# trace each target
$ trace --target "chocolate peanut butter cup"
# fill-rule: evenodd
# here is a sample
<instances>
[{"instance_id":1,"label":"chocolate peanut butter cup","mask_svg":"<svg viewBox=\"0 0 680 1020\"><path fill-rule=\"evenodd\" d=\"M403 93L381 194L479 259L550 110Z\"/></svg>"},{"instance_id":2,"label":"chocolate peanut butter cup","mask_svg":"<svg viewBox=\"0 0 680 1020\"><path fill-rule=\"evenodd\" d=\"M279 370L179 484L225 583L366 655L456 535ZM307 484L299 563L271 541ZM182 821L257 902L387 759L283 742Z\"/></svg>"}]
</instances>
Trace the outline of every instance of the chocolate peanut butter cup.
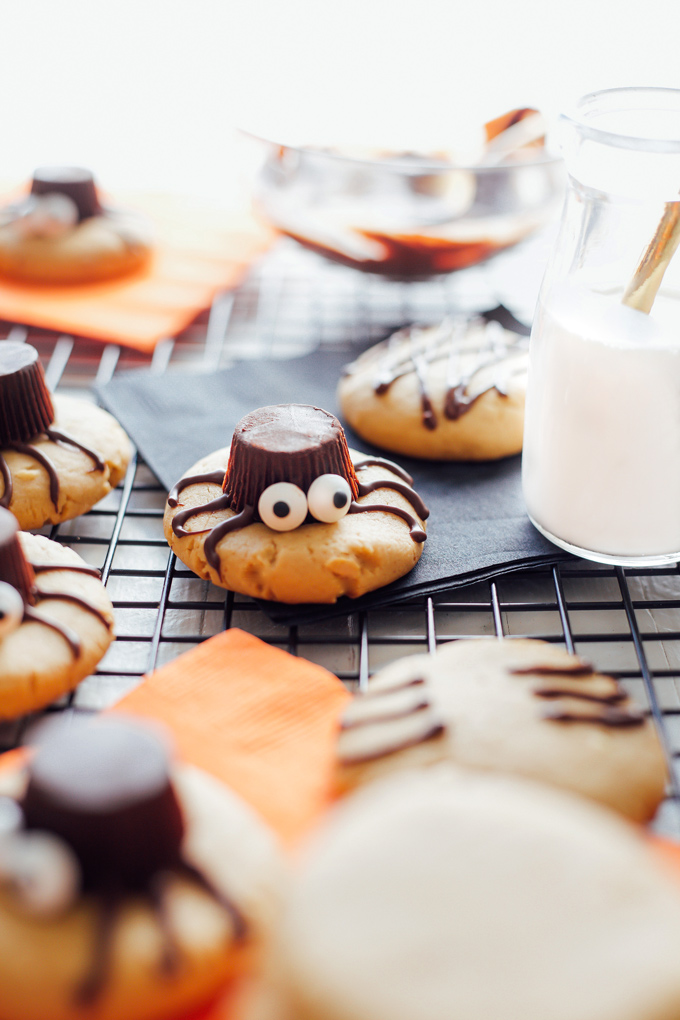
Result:
<instances>
[{"instance_id":1,"label":"chocolate peanut butter cup","mask_svg":"<svg viewBox=\"0 0 680 1020\"><path fill-rule=\"evenodd\" d=\"M2 341L0 345L0 447L13 443L25 443L34 436L47 430L54 420L54 410L37 350L28 344Z\"/></svg>"},{"instance_id":2,"label":"chocolate peanut butter cup","mask_svg":"<svg viewBox=\"0 0 680 1020\"><path fill-rule=\"evenodd\" d=\"M63 166L41 167L34 172L30 193L37 196L56 193L65 195L73 201L78 210L78 222L99 215L103 215L104 211L99 201L92 172L84 168Z\"/></svg>"},{"instance_id":3,"label":"chocolate peanut butter cup","mask_svg":"<svg viewBox=\"0 0 680 1020\"><path fill-rule=\"evenodd\" d=\"M242 418L234 432L228 466L222 489L230 500L230 509L240 512L247 506L256 507L260 496L268 486L278 482L289 482L307 492L315 479L324 474L338 475L345 479L351 488L353 500L359 495L359 485L351 459L343 429L337 418L324 410L309 405L285 404L259 408Z\"/></svg>"},{"instance_id":4,"label":"chocolate peanut butter cup","mask_svg":"<svg viewBox=\"0 0 680 1020\"><path fill-rule=\"evenodd\" d=\"M46 830L59 836L73 849L81 865L83 886L85 891L143 890L156 874L180 867L184 824L179 804L170 780L168 757L163 743L151 732L131 722L120 719L107 719L70 728L67 733L61 725L47 736L29 767L29 780L22 804L27 828Z\"/></svg>"},{"instance_id":5,"label":"chocolate peanut butter cup","mask_svg":"<svg viewBox=\"0 0 680 1020\"><path fill-rule=\"evenodd\" d=\"M17 520L10 511L0 507L0 580L9 584L17 590L22 597L25 604L29 605L35 603L35 577L32 567L25 557L18 538L19 529Z\"/></svg>"}]
</instances>

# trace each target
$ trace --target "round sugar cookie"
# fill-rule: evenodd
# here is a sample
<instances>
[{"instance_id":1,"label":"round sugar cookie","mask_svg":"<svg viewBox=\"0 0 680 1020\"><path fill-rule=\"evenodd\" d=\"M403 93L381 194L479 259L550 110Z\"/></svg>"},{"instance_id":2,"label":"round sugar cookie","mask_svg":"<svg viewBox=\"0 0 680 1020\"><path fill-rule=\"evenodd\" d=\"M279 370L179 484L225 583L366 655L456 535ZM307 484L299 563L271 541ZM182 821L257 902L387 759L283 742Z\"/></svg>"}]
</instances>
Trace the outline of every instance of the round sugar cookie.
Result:
<instances>
[{"instance_id":1,"label":"round sugar cookie","mask_svg":"<svg viewBox=\"0 0 680 1020\"><path fill-rule=\"evenodd\" d=\"M5 1020L79 1020L84 1016L108 1020L176 1020L209 1003L233 974L238 973L244 959L276 912L283 869L281 856L272 834L241 799L213 778L193 767L179 766L172 774L172 787L183 818L182 854L193 870L164 873L150 891L114 889L113 910L106 918L106 900L85 889L48 913L44 894L51 892L54 909L54 888L35 866L44 888L42 903L24 902L0 883L0 1016ZM134 820L113 803L110 816L102 804L107 823L118 817L127 834L126 854L131 838L147 844L152 854L159 833L143 832L144 817ZM22 797L26 782L3 776L6 791ZM85 1000L86 978L94 976L95 991ZM2 841L0 837L0 872L3 866ZM149 803L157 814L157 797ZM221 899L233 906L227 911Z\"/></svg>"},{"instance_id":2,"label":"round sugar cookie","mask_svg":"<svg viewBox=\"0 0 680 1020\"><path fill-rule=\"evenodd\" d=\"M89 171L75 167L44 167L35 171L30 195L0 210L0 274L27 283L50 285L72 285L92 283L132 274L147 266L154 251L150 227L143 217L132 212L103 206L99 200L92 175Z\"/></svg>"},{"instance_id":3,"label":"round sugar cookie","mask_svg":"<svg viewBox=\"0 0 680 1020\"><path fill-rule=\"evenodd\" d=\"M680 889L676 877L661 864L645 839L615 815L575 797L524 780L439 769L382 780L345 801L316 836L301 863L270 949L259 990L247 1015L248 1020L580 1020L672 1020L680 1014Z\"/></svg>"},{"instance_id":4,"label":"round sugar cookie","mask_svg":"<svg viewBox=\"0 0 680 1020\"><path fill-rule=\"evenodd\" d=\"M41 536L21 533L18 539L25 558L32 567L27 573L29 586L35 585L35 604L22 607L25 614L15 628L3 633L2 622L3 597L0 593L0 719L11 719L42 708L72 689L93 671L113 640L114 609L97 572L72 550ZM8 588L18 583L13 572L4 568L4 550L0 548L0 579ZM11 517L8 511L1 511L0 539L6 538L6 519Z\"/></svg>"},{"instance_id":5,"label":"round sugar cookie","mask_svg":"<svg viewBox=\"0 0 680 1020\"><path fill-rule=\"evenodd\" d=\"M164 523L166 538L179 559L198 575L221 586L249 596L289 603L332 603L342 596L356 597L390 583L411 570L422 554L427 508L411 486L412 478L391 462L349 453L340 423L326 411L304 405L277 405L248 414L237 426L231 447L216 451L195 464L169 494Z\"/></svg>"},{"instance_id":6,"label":"round sugar cookie","mask_svg":"<svg viewBox=\"0 0 680 1020\"><path fill-rule=\"evenodd\" d=\"M595 672L587 662L552 644L532 639L465 639L442 645L433 656L415 655L391 664L370 679L367 694L356 696L345 711L338 741L338 784L345 790L390 772L428 766L440 760L471 768L518 774L573 791L609 807L640 823L651 819L663 798L667 776L665 757L653 723L634 704L615 679Z\"/></svg>"},{"instance_id":7,"label":"round sugar cookie","mask_svg":"<svg viewBox=\"0 0 680 1020\"><path fill-rule=\"evenodd\" d=\"M84 400L61 396L52 397L55 415L51 428L66 435L89 450L88 454L74 444L50 439L45 433L38 434L22 445L0 447L0 505L7 506L17 518L23 530L31 530L68 520L88 511L117 486L124 476L131 454L130 442L118 422L106 411ZM47 458L53 469L53 476L48 466L38 457ZM2 462L7 470L1 471Z\"/></svg>"},{"instance_id":8,"label":"round sugar cookie","mask_svg":"<svg viewBox=\"0 0 680 1020\"><path fill-rule=\"evenodd\" d=\"M338 385L338 399L343 417L362 438L384 450L416 458L436 460L492 460L521 452L522 446L528 358L527 338L501 327L498 322L481 319L447 321L435 327L409 327L368 350L347 367Z\"/></svg>"}]
</instances>

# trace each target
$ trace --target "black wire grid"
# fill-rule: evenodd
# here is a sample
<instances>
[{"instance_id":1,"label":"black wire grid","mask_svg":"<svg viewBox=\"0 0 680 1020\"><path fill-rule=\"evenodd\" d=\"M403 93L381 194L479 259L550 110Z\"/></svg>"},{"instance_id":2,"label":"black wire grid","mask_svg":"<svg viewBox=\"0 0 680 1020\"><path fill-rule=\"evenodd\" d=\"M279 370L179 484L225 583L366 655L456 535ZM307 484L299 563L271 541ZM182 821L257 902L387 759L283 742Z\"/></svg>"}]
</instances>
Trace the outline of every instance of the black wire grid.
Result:
<instances>
[{"instance_id":1,"label":"black wire grid","mask_svg":"<svg viewBox=\"0 0 680 1020\"><path fill-rule=\"evenodd\" d=\"M414 598L382 609L356 613L307 626L288 627L272 622L251 599L223 590L197 578L171 555L161 528L166 493L140 458L134 456L122 485L88 514L44 531L51 538L76 549L85 560L99 567L115 608L117 639L93 675L47 711L67 713L95 712L109 706L138 684L142 676L221 630L235 626L331 670L352 689L364 687L370 674L396 657L433 650L444 641L481 636L542 638L585 656L600 670L613 675L653 716L668 756L672 779L654 828L680 840L680 570L676 567L640 569L611 568L578 560L545 569L525 571L429 597ZM462 276L420 284L398 284L328 264L284 241L262 261L236 293L219 296L210 310L175 340L163 340L150 358L122 348L6 324L3 333L13 339L27 339L40 350L51 389L92 398L91 386L126 368L146 366L153 372L210 370L242 358L290 357L321 346L354 354L357 345L379 339L407 321L433 322L469 301L498 301L498 293L479 296L488 285L482 273L462 290ZM35 716L0 725L0 750L18 745Z\"/></svg>"}]
</instances>

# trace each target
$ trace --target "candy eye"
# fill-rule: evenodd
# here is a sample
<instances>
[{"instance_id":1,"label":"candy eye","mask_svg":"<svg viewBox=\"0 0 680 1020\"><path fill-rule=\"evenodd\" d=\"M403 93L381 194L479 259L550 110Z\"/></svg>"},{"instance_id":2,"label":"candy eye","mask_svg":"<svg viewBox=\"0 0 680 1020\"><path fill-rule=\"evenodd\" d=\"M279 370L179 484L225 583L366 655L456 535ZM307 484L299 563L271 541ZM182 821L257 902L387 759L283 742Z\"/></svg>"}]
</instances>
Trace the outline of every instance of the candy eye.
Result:
<instances>
[{"instance_id":1,"label":"candy eye","mask_svg":"<svg viewBox=\"0 0 680 1020\"><path fill-rule=\"evenodd\" d=\"M21 909L32 916L49 917L62 913L71 906L77 897L80 885L80 868L74 853L67 844L51 833L34 830L8 835L0 841L0 884L6 885Z\"/></svg>"},{"instance_id":2,"label":"candy eye","mask_svg":"<svg viewBox=\"0 0 680 1020\"><path fill-rule=\"evenodd\" d=\"M15 588L6 582L0 581L0 640L19 627L22 621L24 612L24 604L21 595Z\"/></svg>"},{"instance_id":3,"label":"candy eye","mask_svg":"<svg viewBox=\"0 0 680 1020\"><path fill-rule=\"evenodd\" d=\"M348 482L341 476L334 474L326 474L317 477L308 490L307 497L309 511L317 520L327 523L337 522L348 513L352 498L352 493Z\"/></svg>"},{"instance_id":4,"label":"candy eye","mask_svg":"<svg viewBox=\"0 0 680 1020\"><path fill-rule=\"evenodd\" d=\"M304 521L308 513L307 498L304 492L296 485L286 482L278 482L267 487L262 493L258 502L258 510L261 520L273 530L282 532L293 530L301 525Z\"/></svg>"}]
</instances>

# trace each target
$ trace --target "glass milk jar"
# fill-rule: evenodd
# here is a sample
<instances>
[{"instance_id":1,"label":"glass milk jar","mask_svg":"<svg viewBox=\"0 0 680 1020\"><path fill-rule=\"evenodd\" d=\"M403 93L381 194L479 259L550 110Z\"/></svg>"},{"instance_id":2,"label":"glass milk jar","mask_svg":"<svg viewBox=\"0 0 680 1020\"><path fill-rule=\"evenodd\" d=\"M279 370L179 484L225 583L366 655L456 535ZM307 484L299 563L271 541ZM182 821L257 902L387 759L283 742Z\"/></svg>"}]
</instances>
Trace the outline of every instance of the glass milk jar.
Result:
<instances>
[{"instance_id":1,"label":"glass milk jar","mask_svg":"<svg viewBox=\"0 0 680 1020\"><path fill-rule=\"evenodd\" d=\"M680 239L680 90L625 88L594 93L581 100L574 115L561 117L562 145L569 174L569 186L558 238L543 282L532 332L523 457L523 490L529 516L538 529L561 548L596 561L626 565L660 564L680 560L680 251L676 252Z\"/></svg>"}]
</instances>

